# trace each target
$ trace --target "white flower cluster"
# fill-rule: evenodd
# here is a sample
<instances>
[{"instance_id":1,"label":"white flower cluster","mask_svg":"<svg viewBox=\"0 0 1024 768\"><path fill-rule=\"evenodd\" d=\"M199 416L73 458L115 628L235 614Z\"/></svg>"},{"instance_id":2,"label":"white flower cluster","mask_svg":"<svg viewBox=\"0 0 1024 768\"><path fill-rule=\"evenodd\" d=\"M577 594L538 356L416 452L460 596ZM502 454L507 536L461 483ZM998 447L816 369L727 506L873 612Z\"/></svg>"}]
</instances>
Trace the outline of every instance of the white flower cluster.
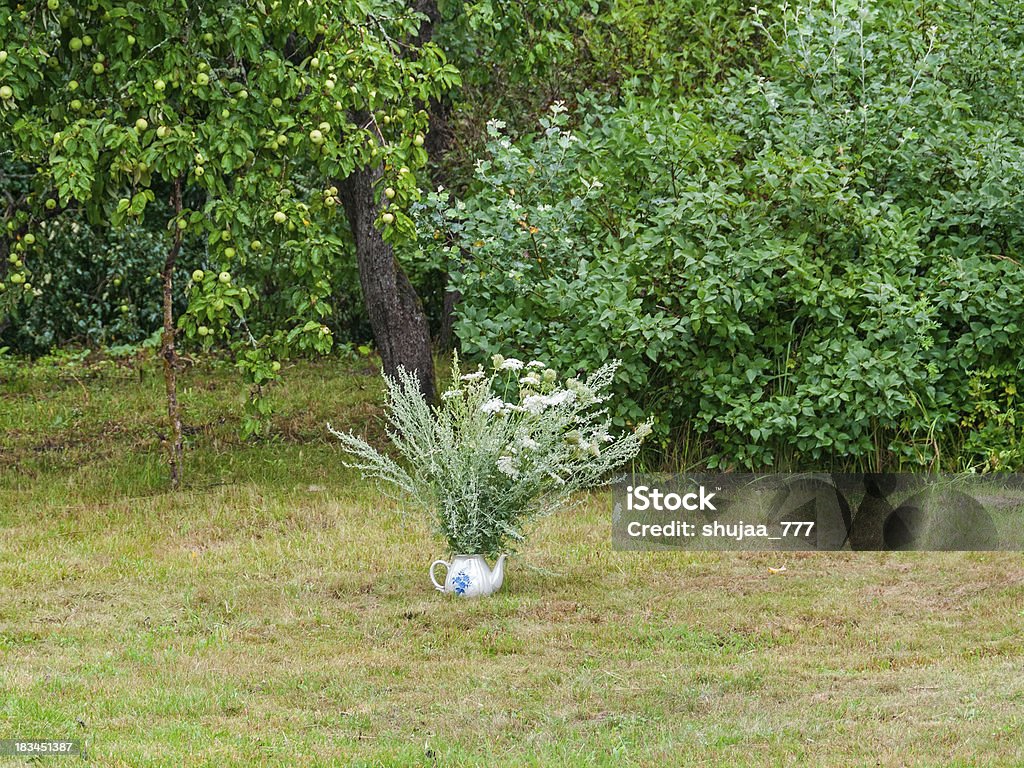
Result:
<instances>
[{"instance_id":1,"label":"white flower cluster","mask_svg":"<svg viewBox=\"0 0 1024 768\"><path fill-rule=\"evenodd\" d=\"M525 434L520 437L520 443L523 448L527 450L535 450L540 448L540 444L536 440L532 439L529 435Z\"/></svg>"},{"instance_id":2,"label":"white flower cluster","mask_svg":"<svg viewBox=\"0 0 1024 768\"><path fill-rule=\"evenodd\" d=\"M569 403L573 402L576 396L573 391L565 390L558 391L544 395L527 395L522 401L520 409L533 414L539 414L549 408L554 408Z\"/></svg>"},{"instance_id":3,"label":"white flower cluster","mask_svg":"<svg viewBox=\"0 0 1024 768\"><path fill-rule=\"evenodd\" d=\"M538 415L550 408L556 408L563 405L572 403L576 398L576 393L569 390L561 390L547 394L532 394L524 396L519 404L507 402L498 397L491 397L480 406L481 411L488 414L509 413L527 413Z\"/></svg>"},{"instance_id":4,"label":"white flower cluster","mask_svg":"<svg viewBox=\"0 0 1024 768\"><path fill-rule=\"evenodd\" d=\"M488 414L494 414L503 412L510 406L500 398L496 397L492 397L481 405L481 411Z\"/></svg>"},{"instance_id":5,"label":"white flower cluster","mask_svg":"<svg viewBox=\"0 0 1024 768\"><path fill-rule=\"evenodd\" d=\"M498 470L507 476L513 479L518 477L519 473L515 465L515 459L510 456L501 456L496 462Z\"/></svg>"},{"instance_id":6,"label":"white flower cluster","mask_svg":"<svg viewBox=\"0 0 1024 768\"><path fill-rule=\"evenodd\" d=\"M518 371L523 369L526 364L522 361L515 358L506 358L496 355L491 359L495 361L495 369L501 371L507 370L512 371Z\"/></svg>"}]
</instances>

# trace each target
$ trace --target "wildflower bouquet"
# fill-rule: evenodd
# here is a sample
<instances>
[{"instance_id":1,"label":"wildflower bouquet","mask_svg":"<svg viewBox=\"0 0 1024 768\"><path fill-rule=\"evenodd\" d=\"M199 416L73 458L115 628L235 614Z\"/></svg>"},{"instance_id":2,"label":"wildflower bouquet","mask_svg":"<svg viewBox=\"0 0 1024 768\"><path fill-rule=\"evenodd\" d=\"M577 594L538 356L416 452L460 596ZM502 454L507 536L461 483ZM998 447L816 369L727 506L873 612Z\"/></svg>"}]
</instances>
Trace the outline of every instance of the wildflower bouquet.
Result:
<instances>
[{"instance_id":1,"label":"wildflower bouquet","mask_svg":"<svg viewBox=\"0 0 1024 768\"><path fill-rule=\"evenodd\" d=\"M645 422L631 433L617 437L610 435L607 411L602 407L618 363L608 363L584 379L572 378L559 382L557 373L541 363L494 356L491 368L461 375L457 358L453 362L453 382L434 409L422 397L414 374L401 370L397 379L385 377L388 393L388 433L407 469L354 435L331 430L353 459L345 464L385 483L388 493L428 512L453 553L492 555L508 551L524 539L524 526L533 519L565 507L574 492L600 484L613 469L634 458L651 426Z\"/></svg>"}]
</instances>

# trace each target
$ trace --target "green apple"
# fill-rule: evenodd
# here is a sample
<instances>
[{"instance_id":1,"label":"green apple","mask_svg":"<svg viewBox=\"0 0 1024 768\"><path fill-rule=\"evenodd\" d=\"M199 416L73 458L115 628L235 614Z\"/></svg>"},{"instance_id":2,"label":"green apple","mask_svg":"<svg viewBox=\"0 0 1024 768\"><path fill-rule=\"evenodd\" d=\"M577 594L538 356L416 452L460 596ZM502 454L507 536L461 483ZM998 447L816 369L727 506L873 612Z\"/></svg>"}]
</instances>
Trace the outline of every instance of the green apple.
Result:
<instances>
[{"instance_id":1,"label":"green apple","mask_svg":"<svg viewBox=\"0 0 1024 768\"><path fill-rule=\"evenodd\" d=\"M210 333L210 329L204 325L200 325L197 329L198 335L205 337Z\"/></svg>"},{"instance_id":2,"label":"green apple","mask_svg":"<svg viewBox=\"0 0 1024 768\"><path fill-rule=\"evenodd\" d=\"M92 72L96 75L102 75L105 71L105 65L101 61L96 61L92 66Z\"/></svg>"},{"instance_id":3,"label":"green apple","mask_svg":"<svg viewBox=\"0 0 1024 768\"><path fill-rule=\"evenodd\" d=\"M119 287L122 283L122 278L118 277L113 280L113 283L114 287Z\"/></svg>"},{"instance_id":4,"label":"green apple","mask_svg":"<svg viewBox=\"0 0 1024 768\"><path fill-rule=\"evenodd\" d=\"M236 254L236 250L232 247L227 247L224 251L224 257L230 260L234 258Z\"/></svg>"},{"instance_id":5,"label":"green apple","mask_svg":"<svg viewBox=\"0 0 1024 768\"><path fill-rule=\"evenodd\" d=\"M263 245L261 241L257 240L253 240L250 244L250 249L256 252L262 250Z\"/></svg>"},{"instance_id":6,"label":"green apple","mask_svg":"<svg viewBox=\"0 0 1024 768\"><path fill-rule=\"evenodd\" d=\"M31 233L27 233L24 237L24 243L29 246L33 245L36 241L35 235Z\"/></svg>"},{"instance_id":7,"label":"green apple","mask_svg":"<svg viewBox=\"0 0 1024 768\"><path fill-rule=\"evenodd\" d=\"M393 223L395 219L394 215L389 212L385 212L381 218L384 224L389 225Z\"/></svg>"},{"instance_id":8,"label":"green apple","mask_svg":"<svg viewBox=\"0 0 1024 768\"><path fill-rule=\"evenodd\" d=\"M195 269L192 274L192 280L195 282L202 282L205 276L204 270L200 269Z\"/></svg>"},{"instance_id":9,"label":"green apple","mask_svg":"<svg viewBox=\"0 0 1024 768\"><path fill-rule=\"evenodd\" d=\"M314 70L319 69L320 65L319 57L312 57L309 63L310 69Z\"/></svg>"},{"instance_id":10,"label":"green apple","mask_svg":"<svg viewBox=\"0 0 1024 768\"><path fill-rule=\"evenodd\" d=\"M226 271L223 271L219 273L218 279L221 284L226 284L230 283L231 279L230 273Z\"/></svg>"},{"instance_id":11,"label":"green apple","mask_svg":"<svg viewBox=\"0 0 1024 768\"><path fill-rule=\"evenodd\" d=\"M209 75L204 72L200 72L202 73L197 74L195 81L197 85L202 86L208 85L210 80Z\"/></svg>"},{"instance_id":12,"label":"green apple","mask_svg":"<svg viewBox=\"0 0 1024 768\"><path fill-rule=\"evenodd\" d=\"M84 47L90 47L93 43L93 38L89 35L84 35L82 39Z\"/></svg>"},{"instance_id":13,"label":"green apple","mask_svg":"<svg viewBox=\"0 0 1024 768\"><path fill-rule=\"evenodd\" d=\"M52 210L56 209L57 205L57 200L53 198L48 198L45 202L45 206L47 210Z\"/></svg>"},{"instance_id":14,"label":"green apple","mask_svg":"<svg viewBox=\"0 0 1024 768\"><path fill-rule=\"evenodd\" d=\"M169 129L165 126L162 125L157 128L156 133L157 137L161 139L165 138L169 133Z\"/></svg>"},{"instance_id":15,"label":"green apple","mask_svg":"<svg viewBox=\"0 0 1024 768\"><path fill-rule=\"evenodd\" d=\"M271 102L271 105L275 108L279 108L283 106L283 101L278 97L274 97Z\"/></svg>"},{"instance_id":16,"label":"green apple","mask_svg":"<svg viewBox=\"0 0 1024 768\"><path fill-rule=\"evenodd\" d=\"M68 48L73 52L77 52L81 50L83 46L83 42L81 38L74 37L69 41Z\"/></svg>"},{"instance_id":17,"label":"green apple","mask_svg":"<svg viewBox=\"0 0 1024 768\"><path fill-rule=\"evenodd\" d=\"M162 79L158 79L154 81L154 87L156 91L161 92L165 91L166 87L166 82Z\"/></svg>"},{"instance_id":18,"label":"green apple","mask_svg":"<svg viewBox=\"0 0 1024 768\"><path fill-rule=\"evenodd\" d=\"M188 223L186 219L183 218L178 220L177 225L178 229L183 231L187 229Z\"/></svg>"},{"instance_id":19,"label":"green apple","mask_svg":"<svg viewBox=\"0 0 1024 768\"><path fill-rule=\"evenodd\" d=\"M417 147L422 147L424 143L424 138L423 134L416 134L413 140L413 144Z\"/></svg>"},{"instance_id":20,"label":"green apple","mask_svg":"<svg viewBox=\"0 0 1024 768\"><path fill-rule=\"evenodd\" d=\"M203 166L197 166L195 169L194 174L197 178L201 177L205 174L205 170Z\"/></svg>"},{"instance_id":21,"label":"green apple","mask_svg":"<svg viewBox=\"0 0 1024 768\"><path fill-rule=\"evenodd\" d=\"M7 61L8 57L8 52L5 50L0 50L0 64L4 63Z\"/></svg>"},{"instance_id":22,"label":"green apple","mask_svg":"<svg viewBox=\"0 0 1024 768\"><path fill-rule=\"evenodd\" d=\"M396 192L394 188L388 187L384 189L384 194L387 199L394 199L396 195Z\"/></svg>"},{"instance_id":23,"label":"green apple","mask_svg":"<svg viewBox=\"0 0 1024 768\"><path fill-rule=\"evenodd\" d=\"M287 220L287 215L281 211L276 211L273 217L274 221L279 224L284 224Z\"/></svg>"},{"instance_id":24,"label":"green apple","mask_svg":"<svg viewBox=\"0 0 1024 768\"><path fill-rule=\"evenodd\" d=\"M13 96L13 89L9 86L5 85L0 87L0 99L6 100L10 100Z\"/></svg>"},{"instance_id":25,"label":"green apple","mask_svg":"<svg viewBox=\"0 0 1024 768\"><path fill-rule=\"evenodd\" d=\"M213 44L214 40L214 36L211 32L207 32L202 35L202 40L204 44L209 45Z\"/></svg>"},{"instance_id":26,"label":"green apple","mask_svg":"<svg viewBox=\"0 0 1024 768\"><path fill-rule=\"evenodd\" d=\"M69 81L67 86L70 92L76 91L79 86L78 80Z\"/></svg>"},{"instance_id":27,"label":"green apple","mask_svg":"<svg viewBox=\"0 0 1024 768\"><path fill-rule=\"evenodd\" d=\"M73 99L69 104L70 109L74 111L78 111L82 109L83 103L78 99Z\"/></svg>"},{"instance_id":28,"label":"green apple","mask_svg":"<svg viewBox=\"0 0 1024 768\"><path fill-rule=\"evenodd\" d=\"M309 137L312 142L317 145L324 143L324 136L320 130L315 129L310 132Z\"/></svg>"},{"instance_id":29,"label":"green apple","mask_svg":"<svg viewBox=\"0 0 1024 768\"><path fill-rule=\"evenodd\" d=\"M148 121L144 118L139 117L135 122L135 127L139 132L143 132L147 130L149 126Z\"/></svg>"},{"instance_id":30,"label":"green apple","mask_svg":"<svg viewBox=\"0 0 1024 768\"><path fill-rule=\"evenodd\" d=\"M60 6L59 0L47 0L47 6L49 10L54 11L58 10Z\"/></svg>"}]
</instances>

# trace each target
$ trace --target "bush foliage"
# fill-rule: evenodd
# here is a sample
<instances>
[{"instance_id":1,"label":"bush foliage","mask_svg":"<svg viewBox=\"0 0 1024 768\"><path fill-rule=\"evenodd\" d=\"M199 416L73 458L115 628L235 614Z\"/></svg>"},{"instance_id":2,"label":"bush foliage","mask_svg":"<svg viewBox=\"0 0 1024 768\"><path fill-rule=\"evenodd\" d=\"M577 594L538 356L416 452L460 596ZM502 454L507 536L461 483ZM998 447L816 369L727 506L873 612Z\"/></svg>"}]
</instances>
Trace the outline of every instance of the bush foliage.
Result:
<instances>
[{"instance_id":1,"label":"bush foliage","mask_svg":"<svg viewBox=\"0 0 1024 768\"><path fill-rule=\"evenodd\" d=\"M436 327L443 323L442 285L457 292L456 331L465 358L483 360L496 353L538 359L571 374L619 358L612 417L619 428L654 417L654 444L671 463L743 467L808 466L1018 469L1024 467L1021 418L1024 250L1024 7L995 0L807 0L761 9L736 1L564 0L503 5L490 0L440 3L435 38L463 82L435 130L448 138L432 170L449 185L413 207L418 238L400 252ZM336 214L307 238L288 238L257 216L239 229L242 207L219 210L205 237L187 237L182 261L205 275L180 301L186 335L231 310L217 275L236 246L255 300L246 311L246 328L219 327L217 339L248 343L248 331L278 347L285 328L315 349L327 327L344 340L362 342L369 336L345 225ZM167 216L154 223L139 218L121 236L74 221L28 249L37 297L0 323L0 342L31 353L68 340L104 343L145 339L158 324L159 237ZM296 173L286 196L334 203L314 173ZM47 75L93 82L84 54L60 53L79 70ZM0 155L0 173L13 195L26 173ZM276 131L290 131L290 116L270 108ZM213 110L209 140L222 140L219 110ZM20 86L3 109L26 108ZM411 181L397 191L410 204L419 197ZM224 107L238 112L235 95L224 92ZM7 70L28 53L12 51Z\"/></svg>"},{"instance_id":2,"label":"bush foliage","mask_svg":"<svg viewBox=\"0 0 1024 768\"><path fill-rule=\"evenodd\" d=\"M684 94L637 84L617 100L581 97L571 116L556 104L532 136L507 136L500 121L489 123L489 142L469 190L457 200L443 191L428 198L420 213L421 256L448 268L461 295L456 328L466 355L481 357L499 353L538 357L561 369L589 368L611 356L620 358L618 424L653 413L662 448L717 466L837 465L1020 468L1021 429L1015 396L1021 385L1024 330L1022 251L1024 149L1019 71L1024 30L1020 12L992 3L800 3L770 15L753 8L742 30L756 29L759 62L741 62L700 89Z\"/></svg>"}]
</instances>

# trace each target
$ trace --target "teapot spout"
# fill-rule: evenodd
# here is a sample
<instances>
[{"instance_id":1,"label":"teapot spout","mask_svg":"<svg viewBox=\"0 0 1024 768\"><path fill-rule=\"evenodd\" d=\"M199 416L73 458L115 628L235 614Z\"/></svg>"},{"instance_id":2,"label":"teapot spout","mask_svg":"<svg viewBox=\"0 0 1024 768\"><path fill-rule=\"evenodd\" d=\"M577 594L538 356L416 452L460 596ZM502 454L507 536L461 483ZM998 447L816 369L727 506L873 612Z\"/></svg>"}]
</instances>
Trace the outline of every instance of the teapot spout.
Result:
<instances>
[{"instance_id":1,"label":"teapot spout","mask_svg":"<svg viewBox=\"0 0 1024 768\"><path fill-rule=\"evenodd\" d=\"M497 591L502 585L504 577L505 560L509 556L506 554L501 554L491 572L490 585L492 593Z\"/></svg>"}]
</instances>

